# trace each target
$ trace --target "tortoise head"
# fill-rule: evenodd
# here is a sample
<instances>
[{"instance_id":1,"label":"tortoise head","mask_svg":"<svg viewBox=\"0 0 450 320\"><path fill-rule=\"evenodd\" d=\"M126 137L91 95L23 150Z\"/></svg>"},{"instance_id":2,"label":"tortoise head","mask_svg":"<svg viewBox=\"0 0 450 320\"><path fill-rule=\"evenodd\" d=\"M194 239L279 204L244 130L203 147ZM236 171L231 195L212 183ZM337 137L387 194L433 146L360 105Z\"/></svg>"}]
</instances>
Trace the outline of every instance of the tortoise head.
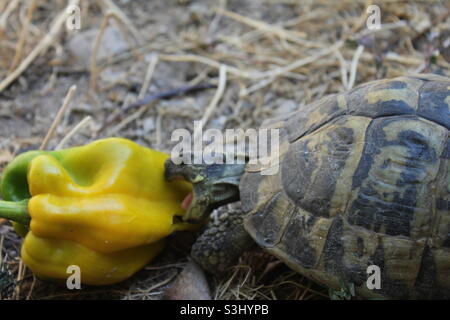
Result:
<instances>
[{"instance_id":1,"label":"tortoise head","mask_svg":"<svg viewBox=\"0 0 450 320\"><path fill-rule=\"evenodd\" d=\"M225 204L237 201L239 200L239 186L240 180L245 168L245 164L187 164L183 163L179 164L175 164L171 158L165 161L165 179L168 181L179 179L183 179L189 182L193 185L193 192L186 197L182 205L187 211L183 218L184 221L191 222L196 222L205 218L215 209Z\"/></svg>"}]
</instances>

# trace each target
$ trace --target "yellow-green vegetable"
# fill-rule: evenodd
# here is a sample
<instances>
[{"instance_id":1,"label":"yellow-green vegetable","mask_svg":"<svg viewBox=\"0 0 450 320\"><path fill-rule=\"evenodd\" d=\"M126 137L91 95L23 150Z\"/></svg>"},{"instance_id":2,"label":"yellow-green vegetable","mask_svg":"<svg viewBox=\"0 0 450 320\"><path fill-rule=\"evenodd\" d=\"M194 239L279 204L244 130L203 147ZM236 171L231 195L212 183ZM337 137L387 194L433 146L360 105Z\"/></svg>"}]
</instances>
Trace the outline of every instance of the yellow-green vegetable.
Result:
<instances>
[{"instance_id":1,"label":"yellow-green vegetable","mask_svg":"<svg viewBox=\"0 0 450 320\"><path fill-rule=\"evenodd\" d=\"M78 265L81 271L81 282L94 285L112 284L128 278L147 263L163 249L165 237L178 230L192 229L193 225L182 222L176 217L183 215L184 211L179 204L191 190L191 186L184 182L165 182L164 177L164 161L168 158L166 154L146 148L126 139L110 138L96 141L84 146L55 151L32 151L20 155L7 166L0 182L1 194L5 201L0 201L0 216L15 221L15 229L26 235L21 250L22 260L35 274L46 278L65 279L67 266Z\"/></svg>"}]
</instances>

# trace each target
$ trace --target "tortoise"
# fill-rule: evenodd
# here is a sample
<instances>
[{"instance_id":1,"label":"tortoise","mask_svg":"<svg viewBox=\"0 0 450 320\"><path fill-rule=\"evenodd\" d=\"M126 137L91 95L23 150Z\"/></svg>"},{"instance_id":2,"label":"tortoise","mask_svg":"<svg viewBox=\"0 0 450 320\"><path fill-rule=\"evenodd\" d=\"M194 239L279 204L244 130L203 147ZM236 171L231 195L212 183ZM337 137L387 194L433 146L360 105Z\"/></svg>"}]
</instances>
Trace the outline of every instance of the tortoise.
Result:
<instances>
[{"instance_id":1,"label":"tortoise","mask_svg":"<svg viewBox=\"0 0 450 320\"><path fill-rule=\"evenodd\" d=\"M347 92L327 96L308 105L300 106L295 112L263 123L262 128L279 129L279 157L270 163L279 165L278 173L270 175L261 174L268 166L244 164L176 164L171 160L166 161L165 179L184 179L193 183L193 193L185 204L190 204L184 220L193 221L203 219L217 207L240 200L242 209L224 210L214 218L192 248L192 257L208 271L221 272L233 263L253 242L281 260L294 270L322 285L338 290L342 283L353 284L357 296L369 298L420 299L450 299L450 78L431 74L420 74L373 81L360 85ZM368 266L379 266L381 286L374 288L368 286Z\"/></svg>"}]
</instances>

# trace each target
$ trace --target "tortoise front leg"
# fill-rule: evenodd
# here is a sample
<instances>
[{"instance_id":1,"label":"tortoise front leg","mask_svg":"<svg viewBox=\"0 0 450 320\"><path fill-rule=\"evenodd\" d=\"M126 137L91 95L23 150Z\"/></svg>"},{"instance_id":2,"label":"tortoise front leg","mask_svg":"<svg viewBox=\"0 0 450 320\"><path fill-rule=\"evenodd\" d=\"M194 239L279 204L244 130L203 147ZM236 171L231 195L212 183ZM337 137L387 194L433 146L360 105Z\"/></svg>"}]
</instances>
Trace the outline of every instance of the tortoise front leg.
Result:
<instances>
[{"instance_id":1,"label":"tortoise front leg","mask_svg":"<svg viewBox=\"0 0 450 320\"><path fill-rule=\"evenodd\" d=\"M191 255L194 260L201 265L203 269L211 273L216 274L222 273L237 263L239 257L246 251L252 248L255 244L253 240L243 227L243 220L244 214L240 207L240 203L234 203L223 207L216 210L211 214L211 218L203 234L197 240L192 248Z\"/></svg>"},{"instance_id":2,"label":"tortoise front leg","mask_svg":"<svg viewBox=\"0 0 450 320\"><path fill-rule=\"evenodd\" d=\"M191 251L192 258L202 266L205 271L216 274L221 273L234 264L243 252L251 248L253 241L243 227L243 218L244 214L239 203L239 187L240 179L245 169L245 164L176 164L170 159L165 162L165 178L169 181L179 179L183 179L193 184L193 192L190 196L192 200L186 199L189 204L183 220L193 222L201 220L215 208L219 208L211 214L211 218L203 234L198 238ZM225 206L219 207L228 203L232 204Z\"/></svg>"}]
</instances>

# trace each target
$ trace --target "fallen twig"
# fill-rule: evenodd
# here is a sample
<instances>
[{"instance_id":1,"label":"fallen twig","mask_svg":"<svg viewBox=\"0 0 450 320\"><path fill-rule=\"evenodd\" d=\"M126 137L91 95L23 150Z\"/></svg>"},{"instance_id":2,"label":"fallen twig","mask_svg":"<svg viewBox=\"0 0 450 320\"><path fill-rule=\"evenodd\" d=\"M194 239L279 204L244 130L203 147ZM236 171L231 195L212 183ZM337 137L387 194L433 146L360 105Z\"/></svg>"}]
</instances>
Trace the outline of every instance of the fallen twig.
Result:
<instances>
[{"instance_id":1,"label":"fallen twig","mask_svg":"<svg viewBox=\"0 0 450 320\"><path fill-rule=\"evenodd\" d=\"M55 148L55 150L57 150L62 149L69 140L78 132L92 121L92 117L91 116L87 116L74 127L60 142Z\"/></svg>"},{"instance_id":2,"label":"fallen twig","mask_svg":"<svg viewBox=\"0 0 450 320\"><path fill-rule=\"evenodd\" d=\"M219 83L215 94L210 103L206 109L201 119L201 121L202 125L206 125L212 113L217 106L225 90L226 82L227 81L226 76L226 66L222 65L219 70ZM201 132L197 130L194 134L194 141L198 138L201 133ZM202 127L198 127L196 128L200 128Z\"/></svg>"},{"instance_id":3,"label":"fallen twig","mask_svg":"<svg viewBox=\"0 0 450 320\"><path fill-rule=\"evenodd\" d=\"M109 125L120 117L120 115L128 112L133 109L149 104L149 103L157 100L170 98L177 95L180 95L195 91L207 89L215 87L214 85L210 84L200 84L196 85L190 86L185 86L178 88L172 89L167 91L149 95L127 106L122 110L120 114L114 114L108 119L105 122L99 130L99 132L102 131Z\"/></svg>"},{"instance_id":4,"label":"fallen twig","mask_svg":"<svg viewBox=\"0 0 450 320\"><path fill-rule=\"evenodd\" d=\"M30 26L34 10L36 9L37 4L37 0L31 0L28 7L27 14L25 22L22 27L22 29L20 33L19 39L16 46L16 51L12 62L10 67L10 71L14 70L17 66L21 59L23 54L23 50L28 36L29 26Z\"/></svg>"},{"instance_id":5,"label":"fallen twig","mask_svg":"<svg viewBox=\"0 0 450 320\"><path fill-rule=\"evenodd\" d=\"M61 30L69 15L69 13L64 9L55 19L52 26L49 31L39 43L30 53L20 64L17 68L4 79L0 83L0 93L6 88L21 75L36 58L43 52L48 49L51 44L56 38ZM69 5L77 5L79 2L79 0L71 0Z\"/></svg>"},{"instance_id":6,"label":"fallen twig","mask_svg":"<svg viewBox=\"0 0 450 320\"><path fill-rule=\"evenodd\" d=\"M76 90L76 86L74 85L72 86L71 86L65 98L63 103L58 112L53 122L42 143L39 149L40 150L45 150L57 127L66 111L73 96Z\"/></svg>"}]
</instances>

